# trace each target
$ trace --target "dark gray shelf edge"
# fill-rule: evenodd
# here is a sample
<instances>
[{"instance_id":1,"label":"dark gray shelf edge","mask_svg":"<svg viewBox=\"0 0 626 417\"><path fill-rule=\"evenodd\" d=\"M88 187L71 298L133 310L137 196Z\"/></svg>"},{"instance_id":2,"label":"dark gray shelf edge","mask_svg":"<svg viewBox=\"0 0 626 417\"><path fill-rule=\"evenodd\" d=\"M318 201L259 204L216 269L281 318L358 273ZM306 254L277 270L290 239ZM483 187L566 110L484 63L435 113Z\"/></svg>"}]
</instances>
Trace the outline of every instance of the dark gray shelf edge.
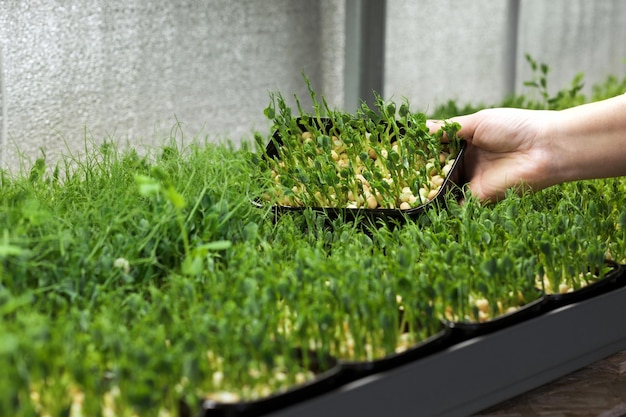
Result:
<instances>
[{"instance_id":1,"label":"dark gray shelf edge","mask_svg":"<svg viewBox=\"0 0 626 417\"><path fill-rule=\"evenodd\" d=\"M398 416L467 416L549 382L626 348L626 288L622 288L592 299L561 308L501 331L467 341L436 354L397 369L360 380L329 393L270 414L273 417L305 417L358 415L363 417L387 415Z\"/></svg>"}]
</instances>

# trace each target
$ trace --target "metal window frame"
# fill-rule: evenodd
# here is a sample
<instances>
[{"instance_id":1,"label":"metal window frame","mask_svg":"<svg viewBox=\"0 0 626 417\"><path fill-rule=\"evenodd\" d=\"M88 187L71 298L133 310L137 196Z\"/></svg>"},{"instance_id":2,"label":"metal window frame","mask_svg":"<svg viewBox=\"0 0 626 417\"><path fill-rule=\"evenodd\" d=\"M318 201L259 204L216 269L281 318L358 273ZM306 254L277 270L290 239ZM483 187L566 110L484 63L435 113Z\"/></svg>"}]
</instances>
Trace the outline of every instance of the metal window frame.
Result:
<instances>
[{"instance_id":1,"label":"metal window frame","mask_svg":"<svg viewBox=\"0 0 626 417\"><path fill-rule=\"evenodd\" d=\"M364 101L373 109L375 100L374 91L383 97L384 91L385 32L386 0L346 0L346 16L345 27L346 33L344 81L345 85L345 108L349 111L355 111Z\"/></svg>"}]
</instances>

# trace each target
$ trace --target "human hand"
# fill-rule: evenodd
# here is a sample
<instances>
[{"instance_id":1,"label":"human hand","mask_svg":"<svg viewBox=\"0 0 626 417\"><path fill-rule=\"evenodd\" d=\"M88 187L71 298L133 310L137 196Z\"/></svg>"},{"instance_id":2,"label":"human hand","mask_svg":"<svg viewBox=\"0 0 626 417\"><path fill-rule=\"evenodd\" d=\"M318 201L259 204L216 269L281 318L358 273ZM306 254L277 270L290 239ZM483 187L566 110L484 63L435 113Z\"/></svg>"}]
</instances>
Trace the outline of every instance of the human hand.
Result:
<instances>
[{"instance_id":1,"label":"human hand","mask_svg":"<svg viewBox=\"0 0 626 417\"><path fill-rule=\"evenodd\" d=\"M462 125L457 135L468 142L465 157L465 176L468 180L471 194L484 201L494 201L503 197L509 188L514 188L517 192L536 191L563 182L614 177L626 175L626 93L615 97L558 111L503 108L486 109L472 114L449 119ZM428 121L431 132L437 132L444 124L439 121Z\"/></svg>"},{"instance_id":2,"label":"human hand","mask_svg":"<svg viewBox=\"0 0 626 417\"><path fill-rule=\"evenodd\" d=\"M465 177L469 182L469 187L472 195L483 201L495 201L502 198L510 187L519 192L526 190L536 191L556 183L558 179L551 174L550 165L554 152L550 141L544 140L548 131L547 127L555 112L507 108L484 109L473 114L452 118L449 122L457 122L462 126L457 135L468 142L465 154ZM440 121L427 121L432 133L440 129L444 123Z\"/></svg>"}]
</instances>

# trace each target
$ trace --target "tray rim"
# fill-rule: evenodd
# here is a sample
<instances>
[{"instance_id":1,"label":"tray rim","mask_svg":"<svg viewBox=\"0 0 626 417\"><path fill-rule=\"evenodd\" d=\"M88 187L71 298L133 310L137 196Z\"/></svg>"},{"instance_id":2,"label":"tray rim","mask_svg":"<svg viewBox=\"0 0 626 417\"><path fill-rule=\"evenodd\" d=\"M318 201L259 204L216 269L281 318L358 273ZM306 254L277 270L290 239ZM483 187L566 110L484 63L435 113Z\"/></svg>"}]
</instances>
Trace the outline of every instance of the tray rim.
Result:
<instances>
[{"instance_id":1,"label":"tray rim","mask_svg":"<svg viewBox=\"0 0 626 417\"><path fill-rule=\"evenodd\" d=\"M466 340L438 353L397 369L369 376L320 397L274 413L272 417L344 416L349 413L367 417L379 416L382 412L397 416L463 416L477 412L558 378L626 348L626 329L622 318L626 308L626 286L590 299L557 308L537 317L498 331ZM499 356L493 352L503 352Z\"/></svg>"}]
</instances>

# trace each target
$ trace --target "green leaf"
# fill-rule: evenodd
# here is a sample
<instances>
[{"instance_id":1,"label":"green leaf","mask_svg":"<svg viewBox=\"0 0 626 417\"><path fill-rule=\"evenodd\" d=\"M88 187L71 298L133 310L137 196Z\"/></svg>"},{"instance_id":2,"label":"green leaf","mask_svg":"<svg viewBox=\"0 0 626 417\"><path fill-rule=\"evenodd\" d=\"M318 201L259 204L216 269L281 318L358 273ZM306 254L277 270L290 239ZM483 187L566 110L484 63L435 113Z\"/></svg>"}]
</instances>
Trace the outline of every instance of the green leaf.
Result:
<instances>
[{"instance_id":1,"label":"green leaf","mask_svg":"<svg viewBox=\"0 0 626 417\"><path fill-rule=\"evenodd\" d=\"M530 54L526 53L525 56L526 61L528 62L534 72L535 71L537 70L537 63L532 57Z\"/></svg>"},{"instance_id":2,"label":"green leaf","mask_svg":"<svg viewBox=\"0 0 626 417\"><path fill-rule=\"evenodd\" d=\"M626 210L625 210L621 212L618 219L618 224L621 229L626 233Z\"/></svg>"},{"instance_id":3,"label":"green leaf","mask_svg":"<svg viewBox=\"0 0 626 417\"><path fill-rule=\"evenodd\" d=\"M386 109L389 116L395 116L396 108L394 103L389 103L391 104L388 104Z\"/></svg>"},{"instance_id":4,"label":"green leaf","mask_svg":"<svg viewBox=\"0 0 626 417\"><path fill-rule=\"evenodd\" d=\"M175 188L171 186L166 189L165 194L166 197L172 204L176 209L181 209L185 207L186 206L186 202L184 198Z\"/></svg>"},{"instance_id":5,"label":"green leaf","mask_svg":"<svg viewBox=\"0 0 626 417\"><path fill-rule=\"evenodd\" d=\"M257 223L253 222L249 222L244 226L243 233L243 234L246 240L253 240L257 238L259 233L259 226Z\"/></svg>"},{"instance_id":6,"label":"green leaf","mask_svg":"<svg viewBox=\"0 0 626 417\"><path fill-rule=\"evenodd\" d=\"M401 117L405 117L407 116L409 112L409 108L407 104L406 103L402 103L399 109L399 114Z\"/></svg>"},{"instance_id":7,"label":"green leaf","mask_svg":"<svg viewBox=\"0 0 626 417\"><path fill-rule=\"evenodd\" d=\"M10 354L18 350L20 344L19 339L16 335L11 333L3 332L2 338L0 338L0 355L4 356L5 355Z\"/></svg>"},{"instance_id":8,"label":"green leaf","mask_svg":"<svg viewBox=\"0 0 626 417\"><path fill-rule=\"evenodd\" d=\"M2 242L0 242L0 258L4 258L4 257L20 255L26 251L18 246L9 243L8 231L5 230L4 237Z\"/></svg>"},{"instance_id":9,"label":"green leaf","mask_svg":"<svg viewBox=\"0 0 626 417\"><path fill-rule=\"evenodd\" d=\"M232 242L227 240L218 240L216 241L210 242L197 246L198 249L201 249L209 251L221 251L226 250L232 247Z\"/></svg>"},{"instance_id":10,"label":"green leaf","mask_svg":"<svg viewBox=\"0 0 626 417\"><path fill-rule=\"evenodd\" d=\"M161 184L165 185L169 185L171 181L169 176L167 172L162 168L158 166L153 166L151 169L151 173L152 177L159 181Z\"/></svg>"},{"instance_id":11,"label":"green leaf","mask_svg":"<svg viewBox=\"0 0 626 417\"><path fill-rule=\"evenodd\" d=\"M275 115L275 111L273 107L269 106L268 107L264 109L264 115L269 119L274 119Z\"/></svg>"},{"instance_id":12,"label":"green leaf","mask_svg":"<svg viewBox=\"0 0 626 417\"><path fill-rule=\"evenodd\" d=\"M181 266L182 274L192 276L198 275L202 272L203 268L203 262L202 257L196 255L186 256Z\"/></svg>"},{"instance_id":13,"label":"green leaf","mask_svg":"<svg viewBox=\"0 0 626 417\"><path fill-rule=\"evenodd\" d=\"M492 277L496 275L497 267L497 261L495 258L491 258L486 260L481 263L481 269L484 274L490 277Z\"/></svg>"},{"instance_id":14,"label":"green leaf","mask_svg":"<svg viewBox=\"0 0 626 417\"><path fill-rule=\"evenodd\" d=\"M41 157L36 159L36 161L30 172L29 179L33 183L43 178L44 173L46 168L45 157Z\"/></svg>"},{"instance_id":15,"label":"green leaf","mask_svg":"<svg viewBox=\"0 0 626 417\"><path fill-rule=\"evenodd\" d=\"M139 193L144 196L152 196L156 195L160 192L161 186L159 182L152 177L140 174L135 174L135 180L138 186Z\"/></svg>"},{"instance_id":16,"label":"green leaf","mask_svg":"<svg viewBox=\"0 0 626 417\"><path fill-rule=\"evenodd\" d=\"M30 305L34 299L33 295L29 292L16 297L9 296L8 300L0 305L0 317L8 315L13 313L24 306Z\"/></svg>"}]
</instances>

